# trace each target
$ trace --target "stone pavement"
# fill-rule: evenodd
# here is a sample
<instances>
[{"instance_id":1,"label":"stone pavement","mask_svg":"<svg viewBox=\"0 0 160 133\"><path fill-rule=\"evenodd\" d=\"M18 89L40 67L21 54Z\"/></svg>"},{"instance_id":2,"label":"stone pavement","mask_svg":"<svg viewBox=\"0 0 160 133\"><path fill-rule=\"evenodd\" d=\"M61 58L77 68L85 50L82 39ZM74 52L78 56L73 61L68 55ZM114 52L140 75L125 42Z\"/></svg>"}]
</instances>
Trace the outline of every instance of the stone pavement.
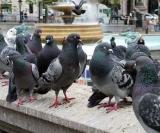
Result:
<instances>
[{"instance_id":1,"label":"stone pavement","mask_svg":"<svg viewBox=\"0 0 160 133\"><path fill-rule=\"evenodd\" d=\"M88 99L92 92L90 87L76 84L73 84L68 90L68 96L77 98L68 104L64 104L56 108L48 108L52 101L52 98L56 96L53 91L52 91L45 95L41 96L37 96L38 100L31 103L25 103L23 106L17 107L15 103L6 103L5 99L7 92L7 87L0 86L0 121L7 123L21 129L32 132L41 133L80 133L84 132L87 133L145 133L144 131L136 119L131 105L127 106L127 105L117 111L114 111L110 113L106 113L106 111L104 108L98 109L97 107L91 108L87 108ZM61 91L59 98L62 100L63 96ZM0 126L1 129L1 123ZM57 126L54 125L59 125Z\"/></svg>"}]
</instances>

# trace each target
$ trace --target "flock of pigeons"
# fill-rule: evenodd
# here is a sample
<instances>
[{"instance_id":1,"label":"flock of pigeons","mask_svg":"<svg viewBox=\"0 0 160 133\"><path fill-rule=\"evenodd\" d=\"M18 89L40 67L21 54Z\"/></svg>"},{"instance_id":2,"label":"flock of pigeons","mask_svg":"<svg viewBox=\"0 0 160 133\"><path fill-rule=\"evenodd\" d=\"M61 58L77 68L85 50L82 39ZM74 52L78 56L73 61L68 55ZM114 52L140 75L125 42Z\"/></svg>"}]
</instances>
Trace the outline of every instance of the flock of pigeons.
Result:
<instances>
[{"instance_id":1,"label":"flock of pigeons","mask_svg":"<svg viewBox=\"0 0 160 133\"><path fill-rule=\"evenodd\" d=\"M55 90L56 97L50 107L57 107L61 104L58 98L59 91L62 90L64 94L64 102L67 103L74 98L67 97L66 91L81 75L85 69L87 62L87 56L82 47L83 43L80 38L80 35L76 33L69 34L63 41L63 46L61 51L57 46L52 35L47 35L45 41L45 46L42 48L41 39L41 35L42 31L40 29L36 29L33 35L27 34L16 34L15 29L10 31L15 33L15 38L7 38L0 34L0 72L2 76L5 71L9 72L9 85L8 94L6 100L9 102L13 102L17 100L17 106L21 105L25 102L23 95L25 94L29 94L29 101L32 102L36 100L35 93L40 94L45 94L51 90ZM156 133L160 132L160 102L159 98L160 90L160 81L159 77L160 65L157 61L152 58L150 51L145 45L140 44L136 44L126 47L122 46L118 46L104 42L100 42L95 48L93 56L89 63L89 68L94 87L93 93L89 99L88 107L93 107L99 104L104 98L109 97L109 102L100 104L100 107L106 107L107 111L117 110L119 107L119 103L121 99L126 101L126 97L131 97L133 102L133 109L139 121L148 133ZM111 103L111 99L115 96L115 103Z\"/></svg>"},{"instance_id":2,"label":"flock of pigeons","mask_svg":"<svg viewBox=\"0 0 160 133\"><path fill-rule=\"evenodd\" d=\"M106 107L107 111L109 112L113 110L117 110L119 107L118 105L121 99L125 101L128 96L132 98L133 105L133 109L137 118L147 133L160 133L160 76L159 78L160 65L158 61L152 58L150 51L145 45L139 44L135 44L137 43L131 45L126 48L122 46L116 46L115 43L107 44L109 43L101 43L95 48L94 53L90 62L90 70L91 78L93 82L94 86L94 91L92 95L89 99L88 107L93 107L99 104L104 98L109 97L108 103L103 103L98 107ZM115 96L115 103L111 103L111 99Z\"/></svg>"}]
</instances>

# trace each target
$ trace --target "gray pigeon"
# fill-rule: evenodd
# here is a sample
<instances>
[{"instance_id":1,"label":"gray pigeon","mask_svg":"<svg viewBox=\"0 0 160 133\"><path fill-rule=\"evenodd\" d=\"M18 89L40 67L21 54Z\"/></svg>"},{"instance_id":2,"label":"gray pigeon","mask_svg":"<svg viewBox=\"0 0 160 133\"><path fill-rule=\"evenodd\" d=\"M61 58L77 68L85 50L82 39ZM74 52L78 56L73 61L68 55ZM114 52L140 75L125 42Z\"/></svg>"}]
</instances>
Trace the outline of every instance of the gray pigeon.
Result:
<instances>
[{"instance_id":1,"label":"gray pigeon","mask_svg":"<svg viewBox=\"0 0 160 133\"><path fill-rule=\"evenodd\" d=\"M28 62L36 64L37 62L36 57L25 44L25 39L26 39L24 35L22 34L20 34L16 36L16 41L15 39L16 45L16 50L21 54L25 61L26 60ZM15 75L9 77L9 86L8 93L6 99L7 102L13 102L17 100L17 96L15 83L14 78L15 80L14 76Z\"/></svg>"},{"instance_id":2,"label":"gray pigeon","mask_svg":"<svg viewBox=\"0 0 160 133\"><path fill-rule=\"evenodd\" d=\"M139 56L141 57L137 57L135 61L130 61L125 64L127 64L135 67L137 72L134 88L133 86L133 98L132 96L133 102L133 109L138 120L144 129L147 133L159 133L160 131L160 102L159 98L160 92L160 80L158 77L155 64L154 64L153 60L146 56Z\"/></svg>"},{"instance_id":3,"label":"gray pigeon","mask_svg":"<svg viewBox=\"0 0 160 133\"><path fill-rule=\"evenodd\" d=\"M70 102L71 99L74 99L72 98L68 98L66 94L67 89L69 88L72 83L76 80L79 74L79 61L77 49L77 46L80 42L80 38L79 34L73 33L69 35L68 36L64 41L62 51L58 57L51 62L46 72L42 74L42 76L39 81L39 88L49 87L54 90L56 94L56 98L51 107L57 107L61 104L60 103L58 100L58 95L60 90L62 89L64 94L65 98L64 97L65 102Z\"/></svg>"},{"instance_id":4,"label":"gray pigeon","mask_svg":"<svg viewBox=\"0 0 160 133\"><path fill-rule=\"evenodd\" d=\"M3 34L0 33L0 54L1 52L4 48L5 47L7 46L6 42L5 42ZM2 75L5 71L6 65L4 63L2 58L0 58L0 70L1 78L0 76L1 80L3 78Z\"/></svg>"},{"instance_id":5,"label":"gray pigeon","mask_svg":"<svg viewBox=\"0 0 160 133\"><path fill-rule=\"evenodd\" d=\"M143 52L149 56L150 58L151 56L151 55L150 51L147 46L143 45L135 44L137 45L129 46L128 47L126 50L126 57L124 57L128 60L130 60L132 56L135 52Z\"/></svg>"},{"instance_id":6,"label":"gray pigeon","mask_svg":"<svg viewBox=\"0 0 160 133\"><path fill-rule=\"evenodd\" d=\"M0 61L1 65L0 66L0 70L4 71L11 72L12 67L12 63L8 60L7 56L9 56L11 54L16 53L16 50L14 48L7 46L5 47L4 47L0 54Z\"/></svg>"},{"instance_id":7,"label":"gray pigeon","mask_svg":"<svg viewBox=\"0 0 160 133\"><path fill-rule=\"evenodd\" d=\"M37 58L37 65L40 76L42 75L42 73L46 72L46 71L52 60L56 58L60 53L61 51L57 46L55 43L52 35L48 35L46 38L46 43L44 47L40 53L39 54ZM36 93L41 94L46 94L50 89L51 88L46 88L46 86L43 90L42 88L35 91Z\"/></svg>"},{"instance_id":8,"label":"gray pigeon","mask_svg":"<svg viewBox=\"0 0 160 133\"><path fill-rule=\"evenodd\" d=\"M45 72L47 69L52 60L56 58L60 53L61 52L60 50L55 43L52 35L47 35L45 41L46 39L46 43L44 47L40 53L39 54L37 58L37 66L41 77L41 74Z\"/></svg>"},{"instance_id":9,"label":"gray pigeon","mask_svg":"<svg viewBox=\"0 0 160 133\"><path fill-rule=\"evenodd\" d=\"M41 38L41 36L42 30L38 29L36 29L32 37L28 40L27 45L33 54L34 53L37 57L39 53L42 49Z\"/></svg>"},{"instance_id":10,"label":"gray pigeon","mask_svg":"<svg viewBox=\"0 0 160 133\"><path fill-rule=\"evenodd\" d=\"M118 107L118 103L120 98L124 98L129 95L130 89L133 85L133 82L132 76L125 72L125 68L124 67L118 58L114 55L110 45L106 43L101 43L96 47L92 58L90 62L90 68L91 78L94 84L98 90L107 96L109 96L109 101L107 105L107 111L109 111L116 110ZM110 103L113 96L115 96L116 102L112 107L111 103Z\"/></svg>"},{"instance_id":11,"label":"gray pigeon","mask_svg":"<svg viewBox=\"0 0 160 133\"><path fill-rule=\"evenodd\" d=\"M28 89L29 91L29 101L31 102L36 99L33 96L33 89L37 83L37 81L39 77L38 69L37 68L35 64L30 63L25 60L24 60L23 56L20 53L16 52L18 53L10 54L8 58L9 58L9 60L13 62L13 71L15 82L16 89L18 100L17 104L18 106L23 104L24 101L22 97L21 93L24 89Z\"/></svg>"}]
</instances>

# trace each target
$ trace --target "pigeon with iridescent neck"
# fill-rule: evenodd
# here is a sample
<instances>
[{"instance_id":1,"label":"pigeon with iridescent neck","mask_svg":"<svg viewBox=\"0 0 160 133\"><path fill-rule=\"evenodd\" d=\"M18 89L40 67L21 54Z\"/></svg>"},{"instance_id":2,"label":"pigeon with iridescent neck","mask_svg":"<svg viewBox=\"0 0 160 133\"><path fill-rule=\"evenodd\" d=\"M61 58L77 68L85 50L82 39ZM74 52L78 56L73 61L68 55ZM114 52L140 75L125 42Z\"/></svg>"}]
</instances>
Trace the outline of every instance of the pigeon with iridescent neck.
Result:
<instances>
[{"instance_id":1,"label":"pigeon with iridescent neck","mask_svg":"<svg viewBox=\"0 0 160 133\"><path fill-rule=\"evenodd\" d=\"M135 61L129 61L125 64L131 65L129 66L134 66L137 72L135 83L133 89L133 97L132 95L133 103L133 109L138 120L144 129L147 133L159 133L160 131L160 99L160 80L157 73L156 66L152 59L146 56L140 56L136 58Z\"/></svg>"},{"instance_id":2,"label":"pigeon with iridescent neck","mask_svg":"<svg viewBox=\"0 0 160 133\"><path fill-rule=\"evenodd\" d=\"M13 70L15 85L18 99L17 104L18 106L23 104L24 101L21 93L26 89L29 90L29 101L31 102L36 99L33 95L34 89L33 89L37 83L37 82L39 78L39 73L37 68L35 64L27 62L22 55L18 52L13 54L12 54L8 56L9 60L13 63Z\"/></svg>"},{"instance_id":3,"label":"pigeon with iridescent neck","mask_svg":"<svg viewBox=\"0 0 160 133\"><path fill-rule=\"evenodd\" d=\"M120 61L120 59L115 56L110 45L106 43L101 43L96 47L92 58L90 62L90 68L91 78L95 86L99 91L107 96L109 96L109 100L107 104L105 104L105 107L107 107L107 111L109 112L113 110L117 110L118 109L118 105L120 98L124 98L129 95L130 91L130 89L133 85L133 80L130 74L128 73L127 73L124 67ZM114 95L117 102L112 105L111 103L111 100L113 97Z\"/></svg>"}]
</instances>

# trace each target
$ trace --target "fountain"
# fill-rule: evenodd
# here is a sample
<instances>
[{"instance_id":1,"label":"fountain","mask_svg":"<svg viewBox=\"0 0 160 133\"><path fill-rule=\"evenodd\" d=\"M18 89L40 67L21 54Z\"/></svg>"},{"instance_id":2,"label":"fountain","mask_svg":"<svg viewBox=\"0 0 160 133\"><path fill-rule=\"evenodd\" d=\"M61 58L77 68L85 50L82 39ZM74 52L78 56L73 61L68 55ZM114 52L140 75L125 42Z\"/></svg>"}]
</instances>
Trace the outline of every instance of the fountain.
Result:
<instances>
[{"instance_id":1,"label":"fountain","mask_svg":"<svg viewBox=\"0 0 160 133\"><path fill-rule=\"evenodd\" d=\"M45 23L47 24L40 23L36 24L36 27L42 29L43 33L42 34L42 40L44 40L46 36L46 35L50 34L54 36L55 40L59 43L61 43L64 37L65 37L69 34L74 32L75 33L79 33L83 42L88 43L93 43L101 39L102 37L102 33L101 28L97 21L96 15L97 14L93 12L97 12L96 5L95 3L95 6L91 5L92 4L88 2L84 4L82 8L84 8L86 11L87 12L81 15L77 15L72 12L75 6L71 0L68 0L64 1L64 0L60 2L55 2L50 6L47 8L51 8L60 14L57 16L56 14L55 19L58 19L62 21L62 23ZM78 4L81 1L79 0L74 0L74 2Z\"/></svg>"}]
</instances>

